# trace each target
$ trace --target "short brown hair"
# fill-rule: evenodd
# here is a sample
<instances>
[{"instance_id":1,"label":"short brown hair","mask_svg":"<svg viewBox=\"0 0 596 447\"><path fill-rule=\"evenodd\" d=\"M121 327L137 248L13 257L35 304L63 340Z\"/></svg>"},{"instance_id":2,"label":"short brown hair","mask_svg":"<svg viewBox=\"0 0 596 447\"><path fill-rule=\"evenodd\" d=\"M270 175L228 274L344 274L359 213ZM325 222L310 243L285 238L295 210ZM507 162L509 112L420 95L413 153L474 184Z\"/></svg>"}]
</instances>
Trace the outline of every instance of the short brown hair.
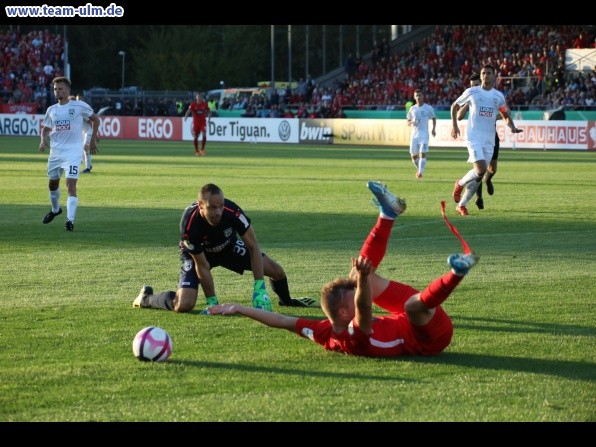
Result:
<instances>
[{"instance_id":1,"label":"short brown hair","mask_svg":"<svg viewBox=\"0 0 596 447\"><path fill-rule=\"evenodd\" d=\"M201 202L207 195L211 196L212 195L219 195L219 194L223 195L223 191L216 185L212 183L207 183L209 184L206 184L200 189L198 197L198 201Z\"/></svg>"},{"instance_id":2,"label":"short brown hair","mask_svg":"<svg viewBox=\"0 0 596 447\"><path fill-rule=\"evenodd\" d=\"M70 90L71 86L71 82L68 78L64 77L57 77L52 80L53 85L54 84L59 83L63 83L67 85L69 88Z\"/></svg>"},{"instance_id":3,"label":"short brown hair","mask_svg":"<svg viewBox=\"0 0 596 447\"><path fill-rule=\"evenodd\" d=\"M354 290L356 287L356 282L357 281L345 278L337 278L332 281L324 285L321 292L321 305L326 314L331 317L335 318L339 309L342 305L343 296L345 291Z\"/></svg>"}]
</instances>

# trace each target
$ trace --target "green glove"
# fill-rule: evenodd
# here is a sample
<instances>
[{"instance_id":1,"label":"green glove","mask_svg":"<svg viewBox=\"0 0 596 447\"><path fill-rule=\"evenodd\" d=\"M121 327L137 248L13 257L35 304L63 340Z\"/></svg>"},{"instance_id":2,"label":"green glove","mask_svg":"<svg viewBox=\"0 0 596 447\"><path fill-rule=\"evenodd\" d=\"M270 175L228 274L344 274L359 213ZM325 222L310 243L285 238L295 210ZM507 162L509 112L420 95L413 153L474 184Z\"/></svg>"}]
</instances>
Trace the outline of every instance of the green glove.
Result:
<instances>
[{"instance_id":1,"label":"green glove","mask_svg":"<svg viewBox=\"0 0 596 447\"><path fill-rule=\"evenodd\" d=\"M272 304L269 296L266 289L264 280L255 280L254 285L254 289L253 293L252 302L253 307L269 311L272 311Z\"/></svg>"},{"instance_id":2,"label":"green glove","mask_svg":"<svg viewBox=\"0 0 596 447\"><path fill-rule=\"evenodd\" d=\"M200 312L200 314L207 315L209 315L209 309L211 306L219 304L217 297L214 294L213 296L207 297L206 296L206 300L207 308Z\"/></svg>"},{"instance_id":3,"label":"green glove","mask_svg":"<svg viewBox=\"0 0 596 447\"><path fill-rule=\"evenodd\" d=\"M217 297L218 296L212 295L214 296L206 297L206 301L207 307L211 307L210 306L219 304Z\"/></svg>"}]
</instances>

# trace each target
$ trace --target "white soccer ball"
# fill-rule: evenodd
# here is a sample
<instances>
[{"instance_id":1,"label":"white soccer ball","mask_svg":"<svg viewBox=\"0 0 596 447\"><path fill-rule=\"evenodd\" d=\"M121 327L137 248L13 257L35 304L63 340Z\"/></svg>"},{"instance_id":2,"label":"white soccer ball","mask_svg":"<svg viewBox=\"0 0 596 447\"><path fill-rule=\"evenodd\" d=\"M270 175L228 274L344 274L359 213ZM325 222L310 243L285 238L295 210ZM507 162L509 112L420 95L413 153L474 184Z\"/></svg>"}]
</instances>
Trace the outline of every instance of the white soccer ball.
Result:
<instances>
[{"instance_id":1,"label":"white soccer ball","mask_svg":"<svg viewBox=\"0 0 596 447\"><path fill-rule=\"evenodd\" d=\"M164 362L170 357L173 345L172 340L168 333L160 327L150 326L142 329L136 334L133 340L132 347L133 352L136 358L141 361Z\"/></svg>"}]
</instances>

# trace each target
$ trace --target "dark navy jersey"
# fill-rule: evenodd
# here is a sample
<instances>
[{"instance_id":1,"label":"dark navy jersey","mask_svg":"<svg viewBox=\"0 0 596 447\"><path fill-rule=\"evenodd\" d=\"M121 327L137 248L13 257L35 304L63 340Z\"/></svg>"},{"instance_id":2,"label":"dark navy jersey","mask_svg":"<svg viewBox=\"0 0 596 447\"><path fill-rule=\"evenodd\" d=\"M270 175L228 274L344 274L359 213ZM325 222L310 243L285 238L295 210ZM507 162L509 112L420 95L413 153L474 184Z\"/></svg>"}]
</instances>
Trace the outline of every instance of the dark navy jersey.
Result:
<instances>
[{"instance_id":1,"label":"dark navy jersey","mask_svg":"<svg viewBox=\"0 0 596 447\"><path fill-rule=\"evenodd\" d=\"M218 225L213 227L200 215L198 202L189 205L184 211L180 223L180 251L195 254L205 253L208 254L222 254L232 250L238 237L244 235L249 228L251 221L237 204L230 200L224 198L224 207L221 219Z\"/></svg>"}]
</instances>

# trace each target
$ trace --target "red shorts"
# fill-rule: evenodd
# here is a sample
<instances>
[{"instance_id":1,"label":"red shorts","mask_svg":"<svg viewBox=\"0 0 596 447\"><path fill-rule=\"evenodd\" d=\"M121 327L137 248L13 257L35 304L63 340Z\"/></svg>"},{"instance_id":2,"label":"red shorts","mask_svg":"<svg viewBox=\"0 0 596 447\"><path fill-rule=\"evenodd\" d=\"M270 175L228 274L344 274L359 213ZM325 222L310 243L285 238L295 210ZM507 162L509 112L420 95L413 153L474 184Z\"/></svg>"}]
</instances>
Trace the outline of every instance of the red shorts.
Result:
<instances>
[{"instance_id":1,"label":"red shorts","mask_svg":"<svg viewBox=\"0 0 596 447\"><path fill-rule=\"evenodd\" d=\"M195 135L197 135L201 133L205 133L206 131L206 122L200 122L198 123L193 123L192 132Z\"/></svg>"},{"instance_id":2,"label":"red shorts","mask_svg":"<svg viewBox=\"0 0 596 447\"><path fill-rule=\"evenodd\" d=\"M436 355L442 352L450 343L453 333L453 324L451 319L440 306L436 308L435 314L431 320L424 326L418 326L410 325L415 339L419 347L417 354L428 355ZM404 306L405 302L412 296L420 292L407 284L400 283L396 281L390 281L389 285L386 290L373 300L374 304L393 314L399 315L405 313Z\"/></svg>"},{"instance_id":3,"label":"red shorts","mask_svg":"<svg viewBox=\"0 0 596 447\"><path fill-rule=\"evenodd\" d=\"M412 326L416 338L420 346L422 355L438 355L450 344L453 334L453 322L441 306L435 308L435 313L430 322L423 326Z\"/></svg>"}]
</instances>

